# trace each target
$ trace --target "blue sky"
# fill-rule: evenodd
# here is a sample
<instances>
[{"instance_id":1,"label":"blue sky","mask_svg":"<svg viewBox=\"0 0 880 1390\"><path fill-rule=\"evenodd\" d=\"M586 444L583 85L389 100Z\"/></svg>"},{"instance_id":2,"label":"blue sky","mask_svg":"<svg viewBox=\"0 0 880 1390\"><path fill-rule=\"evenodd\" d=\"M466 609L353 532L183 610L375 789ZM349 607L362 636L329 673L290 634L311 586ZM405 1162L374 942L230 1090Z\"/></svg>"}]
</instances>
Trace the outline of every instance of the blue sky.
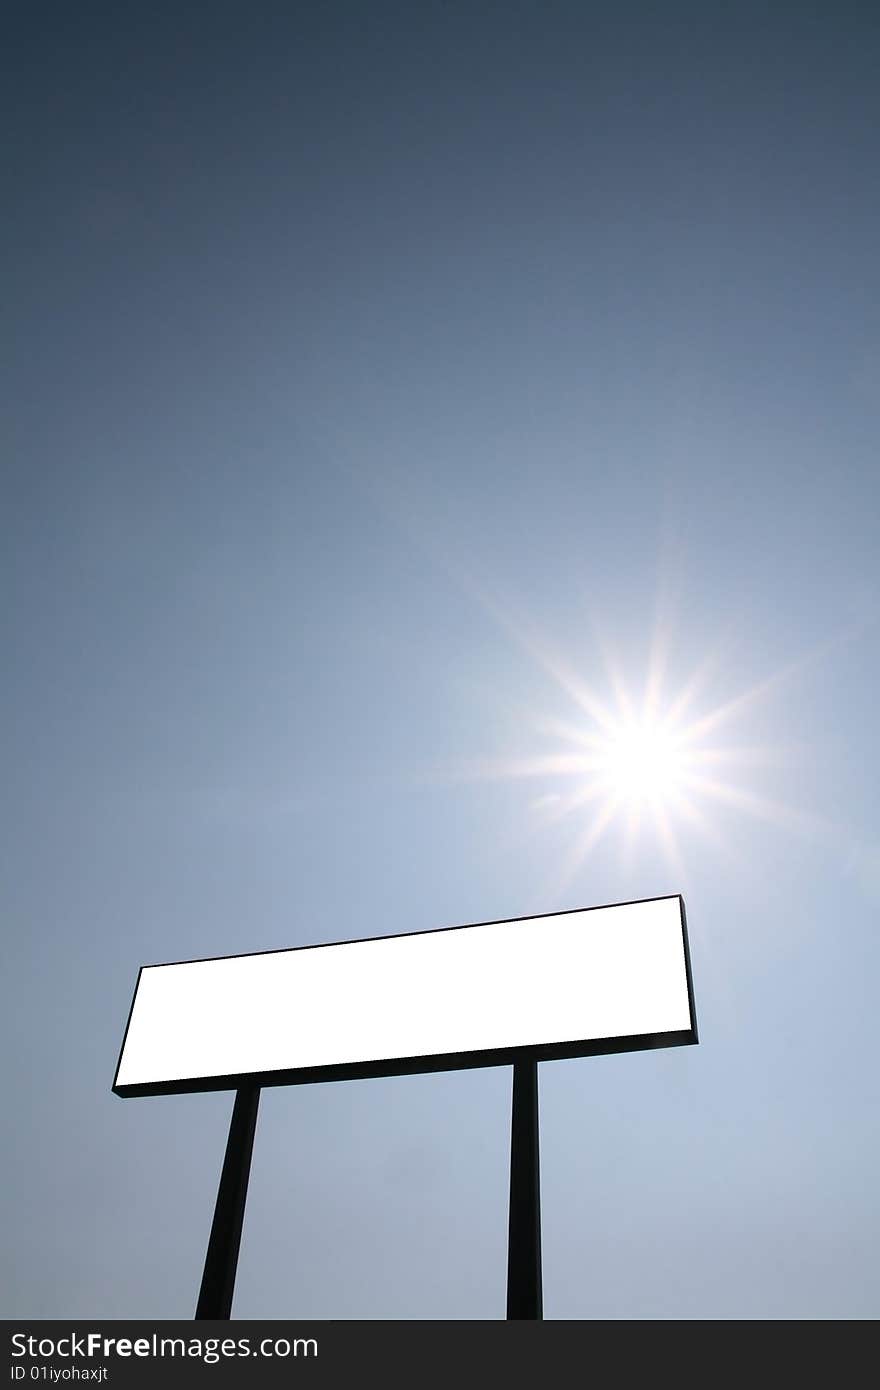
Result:
<instances>
[{"instance_id":1,"label":"blue sky","mask_svg":"<svg viewBox=\"0 0 880 1390\"><path fill-rule=\"evenodd\" d=\"M877 927L880 849L876 804L880 353L877 14L869 5L426 3L22 7L6 21L7 344L3 425L5 1088L12 1135L4 1176L4 1314L12 1318L192 1316L231 1108L229 1094L119 1101L109 1087L139 964L453 925L682 891L688 910L701 1046L541 1066L545 1314L549 1318L869 1318L878 1315ZM240 1317L497 1318L504 1313L510 1072L500 1069L267 1091L262 1102L234 1312ZM597 731L590 701L640 703L649 683L662 713L689 694L676 728L699 739L702 783L634 829L626 807L588 844L604 799L571 804L590 779L558 766Z\"/></svg>"}]
</instances>

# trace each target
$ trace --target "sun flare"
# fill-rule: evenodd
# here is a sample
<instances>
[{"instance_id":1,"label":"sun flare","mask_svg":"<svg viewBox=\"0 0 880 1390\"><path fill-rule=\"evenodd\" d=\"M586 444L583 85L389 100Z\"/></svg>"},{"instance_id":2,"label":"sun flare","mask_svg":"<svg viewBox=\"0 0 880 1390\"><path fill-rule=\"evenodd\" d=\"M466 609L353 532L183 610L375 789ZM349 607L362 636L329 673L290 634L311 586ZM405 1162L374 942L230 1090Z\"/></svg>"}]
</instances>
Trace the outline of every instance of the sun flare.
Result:
<instances>
[{"instance_id":1,"label":"sun flare","mask_svg":"<svg viewBox=\"0 0 880 1390\"><path fill-rule=\"evenodd\" d=\"M555 887L561 896L591 857L598 844L616 831L623 864L631 867L638 842L654 841L677 876L684 876L684 837L698 837L732 868L742 869L736 845L711 811L743 814L811 837L828 829L822 819L771 798L757 788L755 769L785 765L793 755L790 745L729 741L724 736L772 692L816 658L812 652L727 698L707 698L722 654L716 650L687 675L671 678L668 635L659 625L653 634L641 684L625 680L606 643L598 641L599 668L604 667L604 689L587 682L565 657L552 650L544 634L512 617L495 601L486 605L571 703L568 714L540 716L533 710L523 710L524 722L541 741L531 754L463 762L455 776L481 780L530 779L538 787L530 799L532 830L566 823L574 833Z\"/></svg>"}]
</instances>

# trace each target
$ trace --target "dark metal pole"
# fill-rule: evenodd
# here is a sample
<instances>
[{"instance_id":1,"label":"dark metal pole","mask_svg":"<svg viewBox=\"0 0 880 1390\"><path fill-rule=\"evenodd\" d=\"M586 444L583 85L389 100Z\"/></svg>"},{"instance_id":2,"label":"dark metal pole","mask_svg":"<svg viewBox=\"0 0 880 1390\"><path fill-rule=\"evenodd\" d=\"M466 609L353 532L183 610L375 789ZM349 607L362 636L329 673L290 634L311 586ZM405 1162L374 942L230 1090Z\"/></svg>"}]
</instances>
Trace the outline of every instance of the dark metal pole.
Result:
<instances>
[{"instance_id":1,"label":"dark metal pole","mask_svg":"<svg viewBox=\"0 0 880 1390\"><path fill-rule=\"evenodd\" d=\"M507 1319L543 1319L541 1250L540 1195L537 1063L533 1060L515 1061L513 1069L507 1311Z\"/></svg>"},{"instance_id":2,"label":"dark metal pole","mask_svg":"<svg viewBox=\"0 0 880 1390\"><path fill-rule=\"evenodd\" d=\"M221 1320L230 1320L260 1092L259 1086L247 1086L237 1089L195 1318Z\"/></svg>"}]
</instances>

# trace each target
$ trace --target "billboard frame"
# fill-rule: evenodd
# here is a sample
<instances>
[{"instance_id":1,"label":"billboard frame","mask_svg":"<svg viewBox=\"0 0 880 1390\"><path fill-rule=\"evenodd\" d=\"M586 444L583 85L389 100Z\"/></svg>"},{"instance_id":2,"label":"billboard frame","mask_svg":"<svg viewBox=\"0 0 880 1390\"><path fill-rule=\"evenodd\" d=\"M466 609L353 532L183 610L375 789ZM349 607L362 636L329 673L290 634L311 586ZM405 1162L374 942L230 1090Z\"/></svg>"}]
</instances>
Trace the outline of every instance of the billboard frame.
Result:
<instances>
[{"instance_id":1,"label":"billboard frame","mask_svg":"<svg viewBox=\"0 0 880 1390\"><path fill-rule=\"evenodd\" d=\"M273 1071L245 1073L118 1086L118 1077L143 971L164 966L140 967L130 1007L111 1090L121 1098L233 1090L235 1098L195 1316L197 1320L230 1320L261 1090L265 1086L292 1085L512 1065L512 1094L507 1285L507 1319L543 1320L539 1147L538 1062L609 1054L699 1043L685 905L681 894L669 894L623 902L396 935L408 937L564 916L678 899L690 1027L676 1031L401 1058ZM365 938L165 964L187 964L367 942L396 939L395 933L380 937Z\"/></svg>"},{"instance_id":2,"label":"billboard frame","mask_svg":"<svg viewBox=\"0 0 880 1390\"><path fill-rule=\"evenodd\" d=\"M586 1057L698 1044L698 1036L685 906L682 894L665 894L643 899L472 923L434 929L296 946L140 966L111 1088L115 1095L125 1098L235 1090L254 1086L259 1088L410 1075ZM118 1085L118 1077L143 970L310 950L450 932L581 914L674 899L679 903L690 1027L674 1031L417 1056L233 1074Z\"/></svg>"}]
</instances>

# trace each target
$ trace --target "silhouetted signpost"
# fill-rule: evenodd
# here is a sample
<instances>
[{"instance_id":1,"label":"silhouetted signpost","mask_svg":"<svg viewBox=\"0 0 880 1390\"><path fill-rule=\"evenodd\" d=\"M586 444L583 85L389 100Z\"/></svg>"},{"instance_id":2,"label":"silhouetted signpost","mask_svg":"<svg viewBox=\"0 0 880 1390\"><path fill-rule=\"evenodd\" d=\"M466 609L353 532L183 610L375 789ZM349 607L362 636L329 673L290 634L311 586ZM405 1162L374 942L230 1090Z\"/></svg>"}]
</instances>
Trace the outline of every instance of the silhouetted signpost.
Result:
<instances>
[{"instance_id":1,"label":"silhouetted signpost","mask_svg":"<svg viewBox=\"0 0 880 1390\"><path fill-rule=\"evenodd\" d=\"M501 1065L513 1066L507 1318L542 1318L537 1062L698 1042L683 899L670 897L432 931L145 967L139 973L112 1090L123 1097L219 1090L237 1091L196 1314L198 1318L230 1318L260 1090L269 1086Z\"/></svg>"}]
</instances>

